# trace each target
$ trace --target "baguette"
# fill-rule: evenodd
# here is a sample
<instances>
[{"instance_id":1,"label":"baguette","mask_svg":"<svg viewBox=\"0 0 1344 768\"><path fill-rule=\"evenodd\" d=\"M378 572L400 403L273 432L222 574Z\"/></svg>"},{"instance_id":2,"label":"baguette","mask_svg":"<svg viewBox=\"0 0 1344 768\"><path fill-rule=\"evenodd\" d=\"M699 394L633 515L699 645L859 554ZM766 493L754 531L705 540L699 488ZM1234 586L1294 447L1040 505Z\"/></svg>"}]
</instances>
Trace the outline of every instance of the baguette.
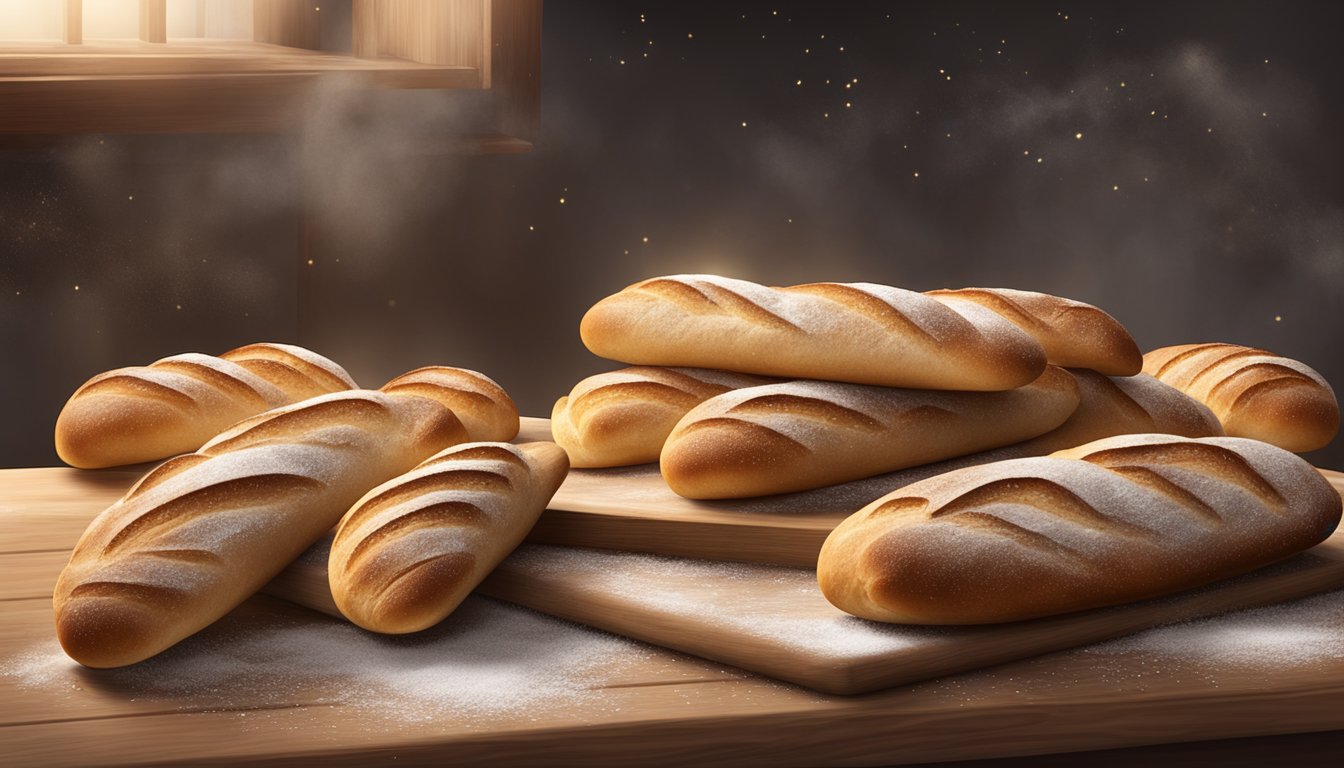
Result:
<instances>
[{"instance_id":1,"label":"baguette","mask_svg":"<svg viewBox=\"0 0 1344 768\"><path fill-rule=\"evenodd\" d=\"M1329 444L1339 430L1340 413L1335 394L1326 380L1312 368L1296 360L1275 356L1267 351L1230 344L1209 343L1172 346L1151 351L1144 357L1144 371L1206 404L1222 423L1228 435L1259 439L1295 452L1316 450Z\"/></svg>"},{"instance_id":2,"label":"baguette","mask_svg":"<svg viewBox=\"0 0 1344 768\"><path fill-rule=\"evenodd\" d=\"M58 581L54 596L57 637L69 656L89 667L118 667L146 659L212 623L254 593L333 526L354 501L373 486L407 470L441 448L467 439L467 433L454 413L433 399L361 390L323 395L252 417L215 437L194 453L168 460L141 479L124 497L95 518L80 539Z\"/></svg>"},{"instance_id":3,"label":"baguette","mask_svg":"<svg viewBox=\"0 0 1344 768\"><path fill-rule=\"evenodd\" d=\"M1109 314L1092 305L1043 293L1009 289L966 288L957 290L933 290L925 294L955 307L960 302L977 304L993 311L1013 323L1041 343L1049 363L1063 367L1091 369L1111 376L1132 376L1142 371L1143 359L1138 346L1127 330Z\"/></svg>"},{"instance_id":4,"label":"baguette","mask_svg":"<svg viewBox=\"0 0 1344 768\"><path fill-rule=\"evenodd\" d=\"M565 477L569 465L564 451L553 442L515 444L475 441L443 450L410 471L371 490L340 520L327 563L331 593L340 611L355 624L372 631L397 634L419 631L441 622L526 536Z\"/></svg>"},{"instance_id":5,"label":"baguette","mask_svg":"<svg viewBox=\"0 0 1344 768\"><path fill-rule=\"evenodd\" d=\"M1218 420L1207 407L1176 389L1146 375L1110 377L1088 369L1069 369L1079 385L1080 405L1059 428L1021 443L1015 457L1044 455L1107 437L1125 434L1162 433L1190 437L1223 436L1223 430Z\"/></svg>"},{"instance_id":6,"label":"baguette","mask_svg":"<svg viewBox=\"0 0 1344 768\"><path fill-rule=\"evenodd\" d=\"M612 467L656 462L667 438L679 420L696 405L714 396L731 390L771 383L773 379L708 369L643 367L632 367L591 376L579 382L570 393L556 401L551 418L551 429L555 442L565 450L574 468Z\"/></svg>"},{"instance_id":7,"label":"baguette","mask_svg":"<svg viewBox=\"0 0 1344 768\"><path fill-rule=\"evenodd\" d=\"M520 417L516 405L504 389L491 379L476 371L446 366L428 366L413 370L392 379L381 388L384 393L402 395L415 395L436 400L454 412L460 418L472 441L508 441L517 436L520 428Z\"/></svg>"},{"instance_id":8,"label":"baguette","mask_svg":"<svg viewBox=\"0 0 1344 768\"><path fill-rule=\"evenodd\" d=\"M585 315L580 326L583 342L596 355L630 364L711 368L778 377L821 379L878 386L998 392L1030 384L1044 371L1045 354L1039 343L1004 318L969 301L952 305L915 292L872 284L821 283L773 289L745 281L706 275L680 275L644 280L598 302Z\"/></svg>"},{"instance_id":9,"label":"baguette","mask_svg":"<svg viewBox=\"0 0 1344 768\"><path fill-rule=\"evenodd\" d=\"M1016 621L1152 598L1243 573L1303 551L1328 537L1340 520L1341 498L1319 472L1299 457L1266 443L1238 438L1185 438L1163 435L1129 435L1101 440L1047 457L1012 460L953 471L908 486L875 501L841 523L828 537L818 559L818 581L825 596L840 609L866 619L913 624L971 624Z\"/></svg>"},{"instance_id":10,"label":"baguette","mask_svg":"<svg viewBox=\"0 0 1344 768\"><path fill-rule=\"evenodd\" d=\"M730 391L697 405L675 426L659 459L663 476L672 490L685 497L699 499L747 497L812 489L1015 443L1049 431L1061 425L1079 404L1077 381L1064 370L1050 365L1033 384L1006 392L949 392L891 389L813 381L796 381Z\"/></svg>"},{"instance_id":11,"label":"baguette","mask_svg":"<svg viewBox=\"0 0 1344 768\"><path fill-rule=\"evenodd\" d=\"M230 425L255 414L318 394L353 389L356 385L340 366L310 351L289 345L263 343L245 346L216 357L193 353L174 355L144 366L123 368L99 374L77 389L62 409L55 426L56 454L66 463L77 468L98 468L152 461L195 450Z\"/></svg>"}]
</instances>

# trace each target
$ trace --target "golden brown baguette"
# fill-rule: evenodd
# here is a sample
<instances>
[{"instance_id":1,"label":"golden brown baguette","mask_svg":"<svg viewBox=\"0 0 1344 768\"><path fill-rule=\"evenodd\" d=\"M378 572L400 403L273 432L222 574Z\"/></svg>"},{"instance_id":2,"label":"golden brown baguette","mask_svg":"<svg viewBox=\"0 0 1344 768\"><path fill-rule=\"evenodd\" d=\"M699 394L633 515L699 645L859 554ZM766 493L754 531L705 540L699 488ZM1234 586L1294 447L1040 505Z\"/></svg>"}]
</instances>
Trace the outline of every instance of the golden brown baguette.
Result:
<instances>
[{"instance_id":1,"label":"golden brown baguette","mask_svg":"<svg viewBox=\"0 0 1344 768\"><path fill-rule=\"evenodd\" d=\"M455 414L434 400L362 390L320 396L254 416L217 436L193 454L176 457L154 469L88 526L59 578L54 597L57 636L69 656L88 667L117 667L144 660L210 624L255 592L334 525L354 501L373 486L408 469L445 446L468 439Z\"/></svg>"},{"instance_id":2,"label":"golden brown baguette","mask_svg":"<svg viewBox=\"0 0 1344 768\"><path fill-rule=\"evenodd\" d=\"M1045 353L1036 341L999 315L967 301L955 307L919 293L870 283L820 283L773 289L746 281L707 275L679 275L644 280L598 302L583 316L580 332L585 345L596 355L630 364L710 368L770 376L820 379L892 387L985 391L1009 390L1033 382L1045 368Z\"/></svg>"},{"instance_id":3,"label":"golden brown baguette","mask_svg":"<svg viewBox=\"0 0 1344 768\"><path fill-rule=\"evenodd\" d=\"M1064 370L1051 366L1031 385L1006 392L947 392L882 388L814 381L795 381L731 391L697 405L680 421L666 442L660 460L663 477L675 493L697 499L751 497L817 488L1014 443L1049 431L1061 425L1079 404L1076 380Z\"/></svg>"},{"instance_id":4,"label":"golden brown baguette","mask_svg":"<svg viewBox=\"0 0 1344 768\"><path fill-rule=\"evenodd\" d=\"M927 295L954 306L960 301L978 304L1002 316L1036 339L1043 346L1048 363L1063 367L1091 369L1111 376L1132 376L1142 371L1143 359L1138 346L1127 330L1109 314L1090 304L1042 293L1009 289L983 288L928 290Z\"/></svg>"},{"instance_id":5,"label":"golden brown baguette","mask_svg":"<svg viewBox=\"0 0 1344 768\"><path fill-rule=\"evenodd\" d=\"M668 436L679 420L696 405L714 396L731 390L773 383L774 379L709 369L645 367L628 368L594 375L579 382L570 393L556 401L551 418L551 429L555 442L565 449L574 468L612 467L656 462Z\"/></svg>"},{"instance_id":6,"label":"golden brown baguette","mask_svg":"<svg viewBox=\"0 0 1344 768\"><path fill-rule=\"evenodd\" d=\"M1303 363L1262 350L1230 344L1208 343L1173 346L1150 351L1144 357L1144 371L1206 404L1219 419L1228 435L1259 439L1296 452L1310 451L1327 446L1338 432L1340 419L1339 407L1333 390L1321 375Z\"/></svg>"},{"instance_id":7,"label":"golden brown baguette","mask_svg":"<svg viewBox=\"0 0 1344 768\"><path fill-rule=\"evenodd\" d=\"M354 389L358 386L345 370L326 358L302 347L288 344L263 342L246 345L221 354L220 358L240 365L284 391L290 403L327 393Z\"/></svg>"},{"instance_id":8,"label":"golden brown baguette","mask_svg":"<svg viewBox=\"0 0 1344 768\"><path fill-rule=\"evenodd\" d=\"M1014 457L1037 456L1082 445L1095 440L1123 434L1160 433L1192 437L1223 436L1223 430L1218 420L1207 407L1178 390L1144 374L1122 377L1109 377L1092 370L1068 369L1079 385L1080 405L1060 427L1014 447L1020 449Z\"/></svg>"},{"instance_id":9,"label":"golden brown baguette","mask_svg":"<svg viewBox=\"0 0 1344 768\"><path fill-rule=\"evenodd\" d=\"M340 521L331 549L327 571L332 595L340 611L355 624L375 632L400 634L422 630L441 622L526 536L565 477L569 466L565 451L552 442L518 444L475 442L454 446L436 454L411 471L372 489Z\"/></svg>"},{"instance_id":10,"label":"golden brown baguette","mask_svg":"<svg viewBox=\"0 0 1344 768\"><path fill-rule=\"evenodd\" d=\"M922 624L969 624L1015 621L1145 599L1195 587L1257 568L1307 549L1328 537L1340 521L1341 499L1325 478L1303 459L1267 443L1239 438L1186 438L1164 435L1128 435L1101 440L1047 457L1011 460L953 471L907 486L874 502L841 523L826 540L818 560L818 580L826 597L845 612L880 621Z\"/></svg>"},{"instance_id":11,"label":"golden brown baguette","mask_svg":"<svg viewBox=\"0 0 1344 768\"><path fill-rule=\"evenodd\" d=\"M54 432L57 453L65 463L81 468L97 468L152 461L195 450L228 426L255 414L317 394L353 389L356 385L340 366L310 351L289 345L263 343L237 348L217 357L194 353L174 355L145 366L118 369L95 376L76 390L59 414Z\"/></svg>"},{"instance_id":12,"label":"golden brown baguette","mask_svg":"<svg viewBox=\"0 0 1344 768\"><path fill-rule=\"evenodd\" d=\"M382 387L380 391L401 395L416 395L436 400L458 414L472 441L510 441L517 435L520 428L520 419L517 407L506 391L491 379L476 371L446 366L426 366L403 374L391 380Z\"/></svg>"}]
</instances>

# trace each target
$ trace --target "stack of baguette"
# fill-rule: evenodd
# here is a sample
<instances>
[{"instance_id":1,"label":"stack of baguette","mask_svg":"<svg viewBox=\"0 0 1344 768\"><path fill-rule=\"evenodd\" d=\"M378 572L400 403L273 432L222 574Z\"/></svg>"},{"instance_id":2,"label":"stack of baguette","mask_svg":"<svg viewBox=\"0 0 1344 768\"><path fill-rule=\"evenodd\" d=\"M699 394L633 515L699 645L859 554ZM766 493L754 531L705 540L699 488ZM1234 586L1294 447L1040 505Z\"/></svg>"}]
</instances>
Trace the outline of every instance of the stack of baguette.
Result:
<instances>
[{"instance_id":1,"label":"stack of baguette","mask_svg":"<svg viewBox=\"0 0 1344 768\"><path fill-rule=\"evenodd\" d=\"M360 390L336 364L298 347L258 343L220 356L178 355L143 368L122 369L96 377L74 393L57 424L57 444L81 446L80 457L96 456L98 464L140 461L191 443L195 450L158 465L88 526L60 577L53 597L57 636L70 657L90 667L116 667L147 659L211 623L253 594L337 524L332 590L351 620L376 631L408 633L440 621L526 535L569 468L562 450L549 444L509 445L519 430L518 411L504 389L478 372L440 366L421 368L393 379L380 390ZM217 423L241 414L242 420L211 435ZM264 411L265 404L297 401Z\"/></svg>"},{"instance_id":2,"label":"stack of baguette","mask_svg":"<svg viewBox=\"0 0 1344 768\"><path fill-rule=\"evenodd\" d=\"M1191 437L1223 434L1214 414L1189 396L1142 373L1140 349L1120 322L1094 306L1045 294L1003 289L942 290L920 293L880 285L826 283L774 288L717 276L683 275L645 280L599 302L582 318L581 337L594 354L636 366L587 378L554 405L551 430L576 467L603 467L657 461L671 489L689 498L735 498L811 489L1016 444L1024 455L1041 454L1111 435L1139 432L1167 432Z\"/></svg>"},{"instance_id":3,"label":"stack of baguette","mask_svg":"<svg viewBox=\"0 0 1344 768\"><path fill-rule=\"evenodd\" d=\"M864 618L901 623L968 624L1021 620L1153 597L1239 574L1300 552L1329 536L1341 518L1341 498L1307 462L1289 452L1320 448L1338 431L1338 406L1328 384L1306 365L1258 350L1219 343L1158 349L1144 357L1120 323L1097 307L1035 292L980 288L919 293L870 284L822 284L774 288L718 277L695 275L647 279L599 302L583 317L581 336L592 353L636 366L588 378L555 404L551 429L581 468L656 461L670 488L689 498L733 498L811 489L961 455L963 467L896 490L848 518L828 538L817 561L820 587L837 607Z\"/></svg>"}]
</instances>

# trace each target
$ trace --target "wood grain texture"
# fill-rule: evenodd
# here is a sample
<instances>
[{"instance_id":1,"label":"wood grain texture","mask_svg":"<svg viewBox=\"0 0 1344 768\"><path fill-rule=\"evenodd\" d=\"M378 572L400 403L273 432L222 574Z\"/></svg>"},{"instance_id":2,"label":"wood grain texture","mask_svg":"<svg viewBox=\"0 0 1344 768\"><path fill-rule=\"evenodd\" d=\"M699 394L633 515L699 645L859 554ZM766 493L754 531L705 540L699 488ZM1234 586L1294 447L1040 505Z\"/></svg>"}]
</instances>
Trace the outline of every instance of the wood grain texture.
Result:
<instances>
[{"instance_id":1,"label":"wood grain texture","mask_svg":"<svg viewBox=\"0 0 1344 768\"><path fill-rule=\"evenodd\" d=\"M507 558L479 588L482 593L564 619L735 666L830 694L861 694L1101 641L1158 625L1291 600L1344 587L1344 536L1343 532L1305 554L1245 576L1162 599L1009 624L951 627L888 625L852 617L831 605L820 593L812 570L661 558L638 554L529 545ZM285 571L265 592L325 613L338 616L329 593L323 593L329 537Z\"/></svg>"},{"instance_id":2,"label":"wood grain texture","mask_svg":"<svg viewBox=\"0 0 1344 768\"><path fill-rule=\"evenodd\" d=\"M540 133L542 0L491 0L487 39L491 40L490 54L483 64L483 85L493 91L496 113L495 121L503 133L533 142Z\"/></svg>"},{"instance_id":3,"label":"wood grain texture","mask_svg":"<svg viewBox=\"0 0 1344 768\"><path fill-rule=\"evenodd\" d=\"M83 41L83 0L62 0L62 42L67 45L80 45Z\"/></svg>"},{"instance_id":4,"label":"wood grain texture","mask_svg":"<svg viewBox=\"0 0 1344 768\"><path fill-rule=\"evenodd\" d=\"M321 47L319 11L320 3L310 0L254 0L253 11L253 39L258 42L272 43L284 46L317 50Z\"/></svg>"},{"instance_id":5,"label":"wood grain texture","mask_svg":"<svg viewBox=\"0 0 1344 768\"><path fill-rule=\"evenodd\" d=\"M374 0L372 13L378 55L395 57L430 64L467 66L484 69L488 54L486 48L488 15L490 3L485 0ZM362 16L361 21L367 22L368 16ZM362 37L358 29L355 37Z\"/></svg>"},{"instance_id":6,"label":"wood grain texture","mask_svg":"<svg viewBox=\"0 0 1344 768\"><path fill-rule=\"evenodd\" d=\"M272 697L234 685L164 688L150 675L81 671L72 663L43 670L40 682L11 675L14 666L50 640L50 597L40 591L5 603L6 621L0 623L0 724L8 766L263 763L330 766L434 764L489 765L544 762L557 765L739 765L900 764L1044 754L1275 734L1306 733L1344 729L1344 659L1264 660L1251 666L1222 666L1141 652L1104 656L1077 649L860 697L833 697L726 671L720 666L649 648L639 664L604 675L588 703L535 713L403 719L388 711L336 701L334 692L351 685L350 670L333 669L329 681ZM81 529L104 505L98 495L130 473L34 469L0 471L0 531L54 525ZM217 664L227 657L229 636L334 624L333 620L260 595L180 650L182 664ZM54 578L64 555L55 551L45 563L0 554L0 584L33 569L33 586ZM1344 594L1337 593L1314 620L1324 629L1344 607ZM1263 760L1289 761L1296 753L1288 743L1278 741ZM1189 764L1200 752L1185 744L1173 753ZM487 618L508 618L510 609L494 603ZM1204 625L1215 638L1221 627L1216 620ZM79 532L63 536L66 550Z\"/></svg>"},{"instance_id":7,"label":"wood grain texture","mask_svg":"<svg viewBox=\"0 0 1344 768\"><path fill-rule=\"evenodd\" d=\"M139 7L139 35L141 41L149 43L167 43L167 5L166 0L140 0Z\"/></svg>"},{"instance_id":8,"label":"wood grain texture","mask_svg":"<svg viewBox=\"0 0 1344 768\"><path fill-rule=\"evenodd\" d=\"M376 58L379 54L377 16L378 0L352 0L352 52L354 56L362 58Z\"/></svg>"}]
</instances>

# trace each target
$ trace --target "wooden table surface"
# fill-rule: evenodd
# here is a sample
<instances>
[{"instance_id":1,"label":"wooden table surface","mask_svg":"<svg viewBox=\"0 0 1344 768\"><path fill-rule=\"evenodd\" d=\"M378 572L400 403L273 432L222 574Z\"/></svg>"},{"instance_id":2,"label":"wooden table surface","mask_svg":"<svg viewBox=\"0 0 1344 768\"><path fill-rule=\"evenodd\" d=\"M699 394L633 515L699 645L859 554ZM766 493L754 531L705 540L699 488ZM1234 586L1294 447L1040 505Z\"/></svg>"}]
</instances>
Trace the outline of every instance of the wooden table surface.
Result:
<instances>
[{"instance_id":1,"label":"wooden table surface","mask_svg":"<svg viewBox=\"0 0 1344 768\"><path fill-rule=\"evenodd\" d=\"M338 765L453 763L784 765L889 765L1110 749L1280 734L1305 735L1257 742L1273 753L1254 754L1238 742L1206 743L1192 749L1238 765L1236 758L1278 761L1338 749L1338 735L1312 735L1344 729L1344 590L1285 605L1212 619L863 696L829 696L566 623L486 598L474 598L444 626L408 639L380 639L323 615L265 596L257 596L213 627L155 659L125 670L85 670L64 657L53 639L49 593L83 525L134 481L136 473L29 469L0 471L0 728L4 765L108 765L249 762ZM1177 745L1165 752L1189 764L1192 748ZM1150 747L1138 753L1149 764L1162 758Z\"/></svg>"}]
</instances>

